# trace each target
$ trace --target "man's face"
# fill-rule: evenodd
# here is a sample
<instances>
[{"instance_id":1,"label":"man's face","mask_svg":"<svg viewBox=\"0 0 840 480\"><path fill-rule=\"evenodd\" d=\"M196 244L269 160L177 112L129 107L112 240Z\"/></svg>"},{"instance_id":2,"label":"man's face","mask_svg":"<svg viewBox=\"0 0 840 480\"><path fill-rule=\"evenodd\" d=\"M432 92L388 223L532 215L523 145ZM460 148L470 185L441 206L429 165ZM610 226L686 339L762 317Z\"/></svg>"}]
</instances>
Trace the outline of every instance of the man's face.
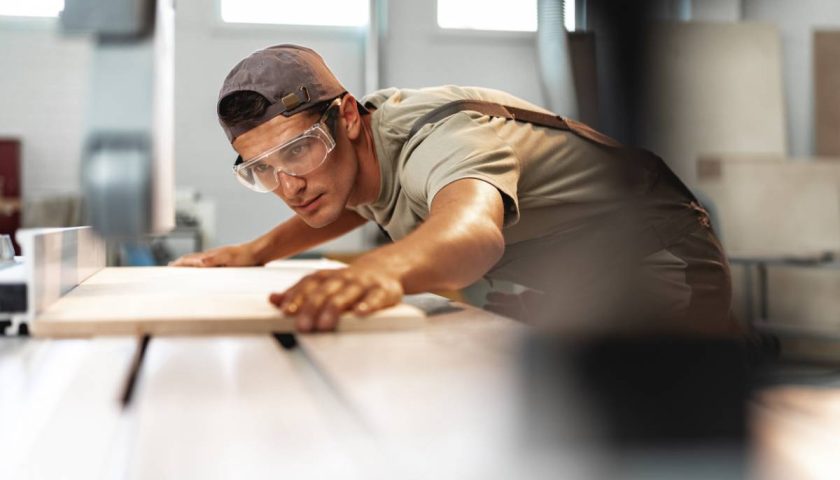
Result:
<instances>
[{"instance_id":1,"label":"man's face","mask_svg":"<svg viewBox=\"0 0 840 480\"><path fill-rule=\"evenodd\" d=\"M272 192L278 196L309 225L316 228L325 226L335 221L344 210L352 193L358 171L358 162L348 138L343 132L341 117L336 119L335 138L336 146L328 155L326 159L317 169L304 175L294 176L281 172L277 172L278 187ZM236 138L233 143L234 149L246 160L293 139L317 122L319 118L317 114L304 112L290 117L278 116Z\"/></svg>"}]
</instances>

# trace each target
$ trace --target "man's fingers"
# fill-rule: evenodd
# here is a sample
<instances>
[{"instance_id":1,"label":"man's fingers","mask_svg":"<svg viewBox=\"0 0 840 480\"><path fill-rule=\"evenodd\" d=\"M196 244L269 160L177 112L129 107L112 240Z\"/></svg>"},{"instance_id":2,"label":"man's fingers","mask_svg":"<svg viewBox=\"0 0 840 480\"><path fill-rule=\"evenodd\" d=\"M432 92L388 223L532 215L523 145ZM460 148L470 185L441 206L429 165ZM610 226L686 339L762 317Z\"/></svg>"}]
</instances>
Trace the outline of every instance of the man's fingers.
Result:
<instances>
[{"instance_id":1,"label":"man's fingers","mask_svg":"<svg viewBox=\"0 0 840 480\"><path fill-rule=\"evenodd\" d=\"M306 297L301 306L299 315L302 317L307 317L312 324L316 323L325 303L335 294L340 291L345 284L345 279L340 278L323 278L323 282L317 288L312 290Z\"/></svg>"},{"instance_id":2,"label":"man's fingers","mask_svg":"<svg viewBox=\"0 0 840 480\"><path fill-rule=\"evenodd\" d=\"M285 300L280 306L281 310L290 315L294 315L298 314L307 294L316 288L320 283L320 279L310 275L305 277L288 289L285 293Z\"/></svg>"},{"instance_id":3,"label":"man's fingers","mask_svg":"<svg viewBox=\"0 0 840 480\"><path fill-rule=\"evenodd\" d=\"M278 293L274 292L276 293L271 293L269 296L269 302L278 307L282 304L285 298L285 293Z\"/></svg>"},{"instance_id":4,"label":"man's fingers","mask_svg":"<svg viewBox=\"0 0 840 480\"><path fill-rule=\"evenodd\" d=\"M367 315L373 312L396 304L399 299L394 299L392 295L386 290L382 288L373 288L362 298L354 305L354 313L361 315Z\"/></svg>"},{"instance_id":5,"label":"man's fingers","mask_svg":"<svg viewBox=\"0 0 840 480\"><path fill-rule=\"evenodd\" d=\"M316 329L321 331L334 330L340 317L343 312L352 310L359 314L364 315L398 303L402 295L402 289L399 282L387 277L368 272L359 272L349 269L319 271L306 276L282 294L276 293L269 296L269 301L279 307L285 315L296 317L295 327L304 332Z\"/></svg>"},{"instance_id":6,"label":"man's fingers","mask_svg":"<svg viewBox=\"0 0 840 480\"><path fill-rule=\"evenodd\" d=\"M186 267L195 267L200 266L199 261L200 257L194 254L191 255L183 256L169 263L169 266Z\"/></svg>"},{"instance_id":7,"label":"man's fingers","mask_svg":"<svg viewBox=\"0 0 840 480\"><path fill-rule=\"evenodd\" d=\"M169 263L169 266L186 267L209 267L222 266L223 263L218 255L210 255L203 253L196 254L191 254L175 260Z\"/></svg>"},{"instance_id":8,"label":"man's fingers","mask_svg":"<svg viewBox=\"0 0 840 480\"><path fill-rule=\"evenodd\" d=\"M337 292L326 302L317 319L317 328L320 330L331 330L335 328L341 314L352 307L356 301L365 294L365 288L357 283L347 283L341 291Z\"/></svg>"},{"instance_id":9,"label":"man's fingers","mask_svg":"<svg viewBox=\"0 0 840 480\"><path fill-rule=\"evenodd\" d=\"M200 258L200 262L202 267L223 267L227 266L230 262L230 255L225 253L218 253L214 254L206 254Z\"/></svg>"}]
</instances>

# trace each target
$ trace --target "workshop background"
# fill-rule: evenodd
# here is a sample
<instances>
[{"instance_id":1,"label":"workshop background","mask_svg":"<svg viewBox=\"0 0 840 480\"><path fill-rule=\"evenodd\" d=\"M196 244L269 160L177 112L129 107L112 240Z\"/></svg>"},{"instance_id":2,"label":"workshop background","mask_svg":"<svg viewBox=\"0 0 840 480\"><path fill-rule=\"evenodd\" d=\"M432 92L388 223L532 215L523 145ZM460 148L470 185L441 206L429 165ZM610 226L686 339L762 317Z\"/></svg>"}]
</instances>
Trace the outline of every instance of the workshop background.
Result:
<instances>
[{"instance_id":1,"label":"workshop background","mask_svg":"<svg viewBox=\"0 0 840 480\"><path fill-rule=\"evenodd\" d=\"M154 4L167 21L176 2L173 133L167 118L143 128L175 136L176 229L131 239L108 237L108 265L154 266L189 251L250 240L292 215L276 197L251 193L236 182L230 170L234 155L217 122L215 108L219 87L230 67L254 50L277 43L301 43L317 50L356 97L376 88L466 84L502 89L661 155L706 204L733 265L736 317L750 328L748 338L724 339L659 335L575 335L532 326L433 295L406 296L418 325L394 320L393 329L307 334L269 325L271 333L203 335L208 329L169 336L131 328L155 316L155 308L168 303L185 312L187 328L211 328L191 305L220 303L278 280L297 281L304 272L342 264L306 259L247 271L257 276L229 276L235 269L168 269L168 284L152 268L106 269L104 240L87 229L48 230L29 235L27 259L1 258L5 267L28 267L26 281L6 275L6 291L28 299L0 319L0 478L274 478L455 478L656 478L838 478L840 294L840 2L833 0L223 0L136 1L120 5ZM80 180L92 98L109 99L130 75L99 63L113 44L63 32L57 17L64 0L0 0L0 234L12 234L19 228L73 226L87 221ZM49 339L49 306L89 300L104 317L128 312L130 335ZM308 254L350 259L384 241L370 225ZM94 303L105 282L87 281L100 272L116 286L110 303ZM260 319L233 302L235 326ZM279 319L260 292L253 304ZM121 58L134 74L156 70ZM136 202L113 211L143 210L147 205ZM151 94L151 80L143 87L125 95ZM90 320L91 312L78 308L79 324ZM97 89L96 73L105 75L106 89ZM118 112L138 115L137 103ZM75 0L81 12L93 2ZM158 67L168 68L165 48Z\"/></svg>"}]
</instances>

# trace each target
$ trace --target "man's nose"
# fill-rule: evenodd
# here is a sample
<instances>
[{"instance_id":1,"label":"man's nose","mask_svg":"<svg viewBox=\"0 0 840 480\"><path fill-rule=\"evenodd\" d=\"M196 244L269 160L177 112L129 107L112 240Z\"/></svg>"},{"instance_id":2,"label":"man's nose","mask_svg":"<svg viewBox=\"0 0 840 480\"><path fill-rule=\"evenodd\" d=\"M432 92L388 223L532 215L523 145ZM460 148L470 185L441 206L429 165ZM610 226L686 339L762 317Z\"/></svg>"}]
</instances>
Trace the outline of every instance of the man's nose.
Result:
<instances>
[{"instance_id":1,"label":"man's nose","mask_svg":"<svg viewBox=\"0 0 840 480\"><path fill-rule=\"evenodd\" d=\"M285 198L293 198L305 188L306 182L304 178L291 175L278 170L276 173L280 187Z\"/></svg>"}]
</instances>

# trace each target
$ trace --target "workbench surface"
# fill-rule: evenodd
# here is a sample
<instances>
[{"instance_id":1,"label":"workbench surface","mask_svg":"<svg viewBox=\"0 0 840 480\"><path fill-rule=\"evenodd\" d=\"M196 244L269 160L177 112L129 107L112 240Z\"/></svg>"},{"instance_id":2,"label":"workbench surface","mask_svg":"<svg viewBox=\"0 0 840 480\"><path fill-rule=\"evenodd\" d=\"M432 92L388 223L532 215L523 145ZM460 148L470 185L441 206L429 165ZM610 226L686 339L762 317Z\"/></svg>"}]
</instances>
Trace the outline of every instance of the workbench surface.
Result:
<instances>
[{"instance_id":1,"label":"workbench surface","mask_svg":"<svg viewBox=\"0 0 840 480\"><path fill-rule=\"evenodd\" d=\"M352 479L394 478L497 479L517 478L523 471L535 473L528 478L555 478L539 475L539 458L522 451L523 407L523 349L532 330L520 323L430 294L408 297L406 301L428 313L422 325L411 329L295 335L297 346L285 349L274 335L260 334L151 337L130 404L123 406L120 401L137 347L135 337L100 337L85 339L0 338L0 479L24 478L65 479L120 478L143 479L229 478ZM840 374L821 375L822 385L769 387L756 399L754 411L759 478L823 478L837 466L837 426L840 422ZM603 462L574 445L568 451L553 453L547 464L555 474L558 463L575 468L569 478L591 478Z\"/></svg>"}]
</instances>

